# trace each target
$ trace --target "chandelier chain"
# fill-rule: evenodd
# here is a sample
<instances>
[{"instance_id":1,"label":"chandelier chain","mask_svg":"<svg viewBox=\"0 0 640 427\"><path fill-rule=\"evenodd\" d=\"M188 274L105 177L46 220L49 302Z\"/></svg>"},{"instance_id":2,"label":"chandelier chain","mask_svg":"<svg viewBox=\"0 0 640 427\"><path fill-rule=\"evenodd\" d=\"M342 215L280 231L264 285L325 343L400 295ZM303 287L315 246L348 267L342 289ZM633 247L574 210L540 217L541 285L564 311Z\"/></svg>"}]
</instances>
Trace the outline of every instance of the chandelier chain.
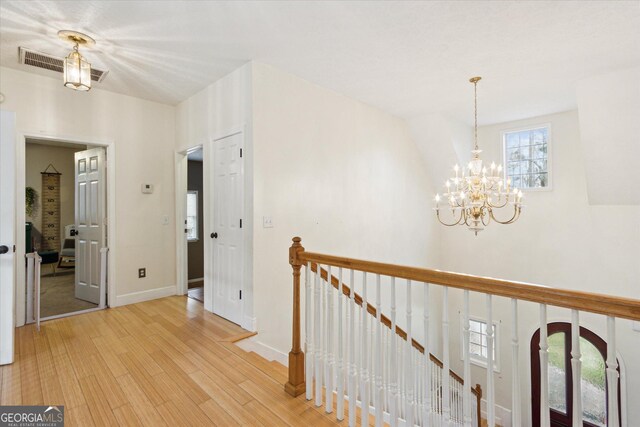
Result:
<instances>
[{"instance_id":1,"label":"chandelier chain","mask_svg":"<svg viewBox=\"0 0 640 427\"><path fill-rule=\"evenodd\" d=\"M477 80L473 82L474 84L474 139L475 145L474 150L478 152L478 137L477 133L478 133L477 104Z\"/></svg>"}]
</instances>

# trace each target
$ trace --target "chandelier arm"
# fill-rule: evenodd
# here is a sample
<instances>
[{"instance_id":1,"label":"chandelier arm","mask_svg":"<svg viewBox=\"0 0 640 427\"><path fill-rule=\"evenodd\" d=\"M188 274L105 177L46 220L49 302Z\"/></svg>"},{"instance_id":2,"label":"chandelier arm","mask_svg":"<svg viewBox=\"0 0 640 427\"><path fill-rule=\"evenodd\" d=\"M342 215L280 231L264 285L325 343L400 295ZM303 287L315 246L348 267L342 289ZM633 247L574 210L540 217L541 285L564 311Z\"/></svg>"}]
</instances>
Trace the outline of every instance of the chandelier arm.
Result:
<instances>
[{"instance_id":1,"label":"chandelier arm","mask_svg":"<svg viewBox=\"0 0 640 427\"><path fill-rule=\"evenodd\" d=\"M493 215L487 215L483 214L481 218L482 222L482 223L484 226L488 226L490 223L492 216ZM485 209L491 212L491 208L487 208ZM487 222L485 224L485 218L487 218ZM484 208L483 209L484 211Z\"/></svg>"},{"instance_id":2,"label":"chandelier arm","mask_svg":"<svg viewBox=\"0 0 640 427\"><path fill-rule=\"evenodd\" d=\"M493 208L499 209L504 207L509 203L508 196L505 200L505 202L500 205L494 204L490 202L487 201L487 205Z\"/></svg>"},{"instance_id":3,"label":"chandelier arm","mask_svg":"<svg viewBox=\"0 0 640 427\"><path fill-rule=\"evenodd\" d=\"M447 223L443 221L440 217L440 213L439 210L436 210L436 215L439 222L444 225L447 226L451 227L452 226L458 225L460 224L463 217L464 210L462 210L460 216L456 222L451 223Z\"/></svg>"},{"instance_id":4,"label":"chandelier arm","mask_svg":"<svg viewBox=\"0 0 640 427\"><path fill-rule=\"evenodd\" d=\"M498 220L493 213L493 210L490 210L490 215L493 220L498 223L501 224L505 225L510 224L516 221L520 215L521 207L517 206L515 206L513 215L509 220L503 221Z\"/></svg>"}]
</instances>

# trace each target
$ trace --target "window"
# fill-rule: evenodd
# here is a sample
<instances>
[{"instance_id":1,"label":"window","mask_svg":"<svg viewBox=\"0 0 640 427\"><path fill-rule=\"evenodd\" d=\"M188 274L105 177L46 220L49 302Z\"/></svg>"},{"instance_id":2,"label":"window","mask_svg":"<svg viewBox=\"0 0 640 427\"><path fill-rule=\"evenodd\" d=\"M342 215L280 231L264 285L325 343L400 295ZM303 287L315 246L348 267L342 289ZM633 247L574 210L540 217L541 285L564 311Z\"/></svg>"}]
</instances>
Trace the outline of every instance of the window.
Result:
<instances>
[{"instance_id":1,"label":"window","mask_svg":"<svg viewBox=\"0 0 640 427\"><path fill-rule=\"evenodd\" d=\"M505 178L511 180L511 188L515 188L525 190L550 188L550 162L549 155L550 125L544 125L537 127L503 132Z\"/></svg>"},{"instance_id":2,"label":"window","mask_svg":"<svg viewBox=\"0 0 640 427\"><path fill-rule=\"evenodd\" d=\"M199 237L198 222L198 191L187 191L187 214L186 219L187 241L197 241Z\"/></svg>"},{"instance_id":3,"label":"window","mask_svg":"<svg viewBox=\"0 0 640 427\"><path fill-rule=\"evenodd\" d=\"M469 338L470 361L475 364L481 366L486 367L488 354L487 353L488 346L487 341L487 324L486 322L476 318L470 318L469 321L470 325ZM494 323L493 328L494 333L493 348L494 370L499 372L498 354L496 350L499 346L497 345L498 335L498 329L496 323ZM461 348L461 359L465 358L463 353L462 355L463 348ZM464 335L463 334L461 341L462 343L464 339ZM461 322L462 328L465 327L464 326L463 322ZM462 329L462 335L465 331Z\"/></svg>"}]
</instances>

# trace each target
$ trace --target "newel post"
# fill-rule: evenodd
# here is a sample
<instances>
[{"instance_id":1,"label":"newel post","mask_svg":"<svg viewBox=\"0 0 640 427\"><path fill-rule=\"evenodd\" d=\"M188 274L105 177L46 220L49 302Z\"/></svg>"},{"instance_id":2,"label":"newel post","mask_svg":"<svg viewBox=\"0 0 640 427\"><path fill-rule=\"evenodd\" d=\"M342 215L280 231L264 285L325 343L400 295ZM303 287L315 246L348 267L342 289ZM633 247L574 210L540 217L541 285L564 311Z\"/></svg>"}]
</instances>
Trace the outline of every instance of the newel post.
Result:
<instances>
[{"instance_id":1,"label":"newel post","mask_svg":"<svg viewBox=\"0 0 640 427\"><path fill-rule=\"evenodd\" d=\"M289 354L289 366L288 381L284 387L286 392L295 397L305 392L304 363L304 354L301 348L300 327L300 275L302 264L299 258L299 254L305 250L302 246L300 237L294 237L292 245L289 250L289 261L293 270L293 309L292 348Z\"/></svg>"}]
</instances>

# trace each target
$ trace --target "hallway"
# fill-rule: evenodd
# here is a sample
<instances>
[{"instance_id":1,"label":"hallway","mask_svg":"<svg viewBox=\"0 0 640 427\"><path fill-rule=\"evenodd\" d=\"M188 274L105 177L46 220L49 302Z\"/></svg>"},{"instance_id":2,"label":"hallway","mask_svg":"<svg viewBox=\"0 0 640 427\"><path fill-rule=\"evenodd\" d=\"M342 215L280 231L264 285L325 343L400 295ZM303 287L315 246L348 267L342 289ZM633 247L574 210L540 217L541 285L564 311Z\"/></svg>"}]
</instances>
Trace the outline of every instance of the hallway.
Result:
<instances>
[{"instance_id":1,"label":"hallway","mask_svg":"<svg viewBox=\"0 0 640 427\"><path fill-rule=\"evenodd\" d=\"M283 385L287 379L286 368L276 362L270 362L253 353L247 353L232 343L250 333L204 310L202 304L190 298L177 296L44 322L39 334L32 325L17 329L15 364L0 367L0 405L34 405L53 404L64 405L66 422L71 426L112 425L198 425L335 425L334 414L326 415L323 408L316 408L302 396L294 399L283 391Z\"/></svg>"}]
</instances>

